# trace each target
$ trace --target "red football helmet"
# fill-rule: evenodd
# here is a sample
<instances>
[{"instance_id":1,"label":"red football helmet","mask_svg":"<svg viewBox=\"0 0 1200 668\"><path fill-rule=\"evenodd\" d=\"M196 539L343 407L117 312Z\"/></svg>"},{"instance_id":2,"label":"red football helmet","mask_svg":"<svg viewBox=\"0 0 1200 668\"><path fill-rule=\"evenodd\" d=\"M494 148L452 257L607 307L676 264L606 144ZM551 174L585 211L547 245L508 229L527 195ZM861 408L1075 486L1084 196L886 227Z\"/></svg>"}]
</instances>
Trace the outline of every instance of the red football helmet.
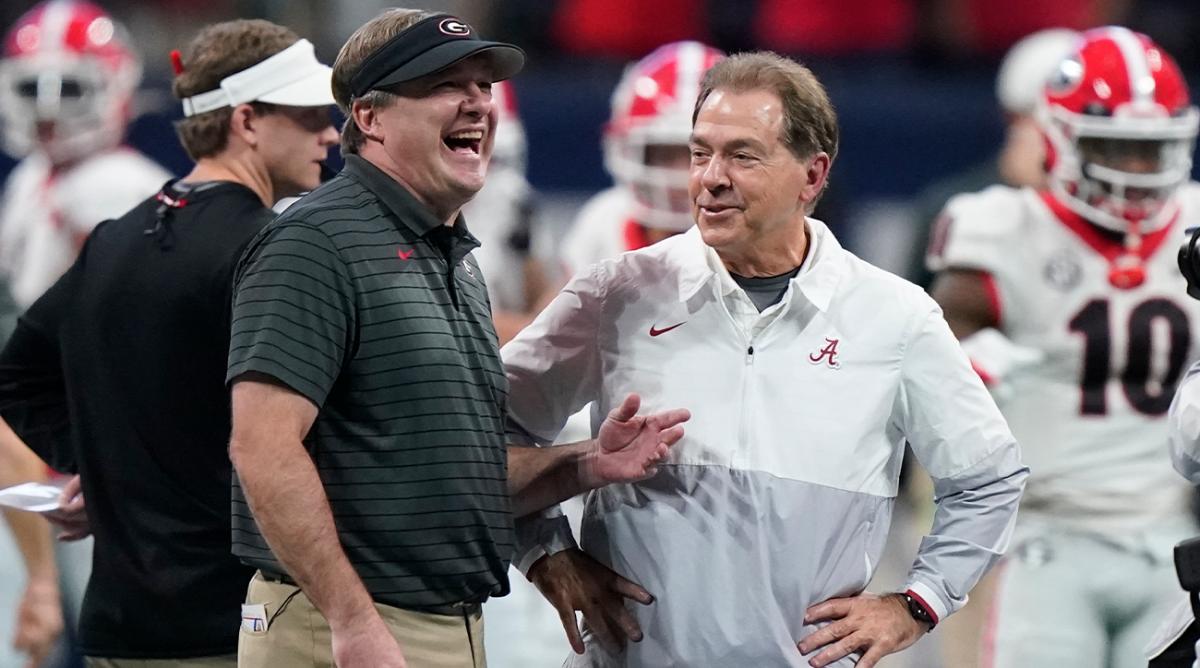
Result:
<instances>
[{"instance_id":1,"label":"red football helmet","mask_svg":"<svg viewBox=\"0 0 1200 668\"><path fill-rule=\"evenodd\" d=\"M635 204L634 219L649 227L679 231L685 230L693 224L687 193L688 171L687 165L692 113L703 75L725 54L698 42L686 41L663 45L627 69L613 94L611 118L605 129L604 146L606 167L618 184L630 189Z\"/></svg>"},{"instance_id":2,"label":"red football helmet","mask_svg":"<svg viewBox=\"0 0 1200 668\"><path fill-rule=\"evenodd\" d=\"M132 97L141 77L141 63L133 51L122 27L98 6L77 0L49 0L34 7L17 21L5 39L4 59L0 63L0 114L6 151L19 156L38 148L57 163L74 160L121 142L131 111Z\"/></svg>"},{"instance_id":3,"label":"red football helmet","mask_svg":"<svg viewBox=\"0 0 1200 668\"><path fill-rule=\"evenodd\" d=\"M1189 100L1187 85L1173 59L1147 37L1120 27L1104 27L1083 33L1072 54L1063 59L1047 84L1035 116L1047 140L1051 188L1056 198L1092 223L1127 235L1130 248L1140 245L1140 237L1169 223L1177 208L1174 195L1189 179L1200 113Z\"/></svg>"},{"instance_id":4,"label":"red football helmet","mask_svg":"<svg viewBox=\"0 0 1200 668\"><path fill-rule=\"evenodd\" d=\"M511 83L507 81L493 82L492 89L493 106L497 109L497 126L491 166L512 169L524 175L526 169L527 153L527 145L525 131L518 112L515 93Z\"/></svg>"}]
</instances>

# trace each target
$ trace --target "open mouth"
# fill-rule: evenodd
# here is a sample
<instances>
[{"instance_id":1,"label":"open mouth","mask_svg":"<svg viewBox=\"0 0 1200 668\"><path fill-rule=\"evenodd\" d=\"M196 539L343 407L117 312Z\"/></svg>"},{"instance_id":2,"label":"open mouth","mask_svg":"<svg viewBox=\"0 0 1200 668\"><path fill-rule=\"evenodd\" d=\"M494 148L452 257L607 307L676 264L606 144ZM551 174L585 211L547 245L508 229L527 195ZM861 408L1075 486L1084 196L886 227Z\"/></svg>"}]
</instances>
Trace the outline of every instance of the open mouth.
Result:
<instances>
[{"instance_id":1,"label":"open mouth","mask_svg":"<svg viewBox=\"0 0 1200 668\"><path fill-rule=\"evenodd\" d=\"M483 131L479 130L466 130L452 133L443 138L443 142L452 153L467 155L479 155L483 137Z\"/></svg>"}]
</instances>

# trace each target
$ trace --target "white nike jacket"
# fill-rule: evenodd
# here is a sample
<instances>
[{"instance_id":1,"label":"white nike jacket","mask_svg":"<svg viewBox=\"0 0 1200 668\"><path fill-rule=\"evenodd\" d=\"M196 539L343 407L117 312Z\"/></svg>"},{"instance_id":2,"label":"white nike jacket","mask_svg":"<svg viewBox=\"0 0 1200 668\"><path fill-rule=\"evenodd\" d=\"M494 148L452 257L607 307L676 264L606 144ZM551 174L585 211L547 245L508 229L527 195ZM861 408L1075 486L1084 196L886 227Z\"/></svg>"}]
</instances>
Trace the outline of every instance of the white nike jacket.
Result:
<instances>
[{"instance_id":1,"label":"white nike jacket","mask_svg":"<svg viewBox=\"0 0 1200 668\"><path fill-rule=\"evenodd\" d=\"M803 622L805 608L826 599L860 593L871 578L886 540L906 440L935 481L937 509L931 534L922 541L908 585L940 619L964 605L969 591L1005 550L1027 472L1007 425L948 328L937 305L920 288L866 263L843 249L823 223L809 218L809 257L780 302L760 314L695 230L597 265L575 277L536 320L502 350L510 383L512 436L549 444L572 413L594 399L593 426L630 391L641 394L644 413L683 406L694 415L657 476L639 483L609 486L589 494L582 524L582 548L657 596L651 607L633 606L645 638L615 657L590 638L585 656L568 659L572 666L804 666L795 643L816 628ZM563 523L544 519L526 523L521 534L534 542L550 542ZM543 550L527 543L532 551L516 561L526 568Z\"/></svg>"}]
</instances>

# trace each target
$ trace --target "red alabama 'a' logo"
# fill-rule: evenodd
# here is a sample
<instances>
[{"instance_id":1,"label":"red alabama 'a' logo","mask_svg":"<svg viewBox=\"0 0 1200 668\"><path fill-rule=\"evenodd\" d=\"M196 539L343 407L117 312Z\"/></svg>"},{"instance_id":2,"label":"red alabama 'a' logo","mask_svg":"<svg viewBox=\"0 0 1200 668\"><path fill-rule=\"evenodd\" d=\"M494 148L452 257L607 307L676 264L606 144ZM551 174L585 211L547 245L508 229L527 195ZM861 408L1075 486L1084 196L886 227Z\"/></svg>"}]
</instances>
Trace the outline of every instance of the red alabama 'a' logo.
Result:
<instances>
[{"instance_id":1,"label":"red alabama 'a' logo","mask_svg":"<svg viewBox=\"0 0 1200 668\"><path fill-rule=\"evenodd\" d=\"M825 338L826 345L818 351L809 355L809 360L814 364L826 363L828 367L836 369L840 368L840 363L837 358L838 352L839 339Z\"/></svg>"}]
</instances>

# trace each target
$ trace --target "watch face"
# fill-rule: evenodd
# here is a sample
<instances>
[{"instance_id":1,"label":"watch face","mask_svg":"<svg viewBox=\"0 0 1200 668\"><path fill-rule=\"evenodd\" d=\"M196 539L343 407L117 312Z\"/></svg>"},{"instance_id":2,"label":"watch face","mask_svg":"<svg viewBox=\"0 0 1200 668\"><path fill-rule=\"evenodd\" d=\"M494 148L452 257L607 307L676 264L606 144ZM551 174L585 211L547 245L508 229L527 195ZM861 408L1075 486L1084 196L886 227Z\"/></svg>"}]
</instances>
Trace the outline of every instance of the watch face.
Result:
<instances>
[{"instance_id":1,"label":"watch face","mask_svg":"<svg viewBox=\"0 0 1200 668\"><path fill-rule=\"evenodd\" d=\"M909 611L912 617L918 621L933 625L933 620L927 611L910 595L904 593L904 597L907 603Z\"/></svg>"}]
</instances>

